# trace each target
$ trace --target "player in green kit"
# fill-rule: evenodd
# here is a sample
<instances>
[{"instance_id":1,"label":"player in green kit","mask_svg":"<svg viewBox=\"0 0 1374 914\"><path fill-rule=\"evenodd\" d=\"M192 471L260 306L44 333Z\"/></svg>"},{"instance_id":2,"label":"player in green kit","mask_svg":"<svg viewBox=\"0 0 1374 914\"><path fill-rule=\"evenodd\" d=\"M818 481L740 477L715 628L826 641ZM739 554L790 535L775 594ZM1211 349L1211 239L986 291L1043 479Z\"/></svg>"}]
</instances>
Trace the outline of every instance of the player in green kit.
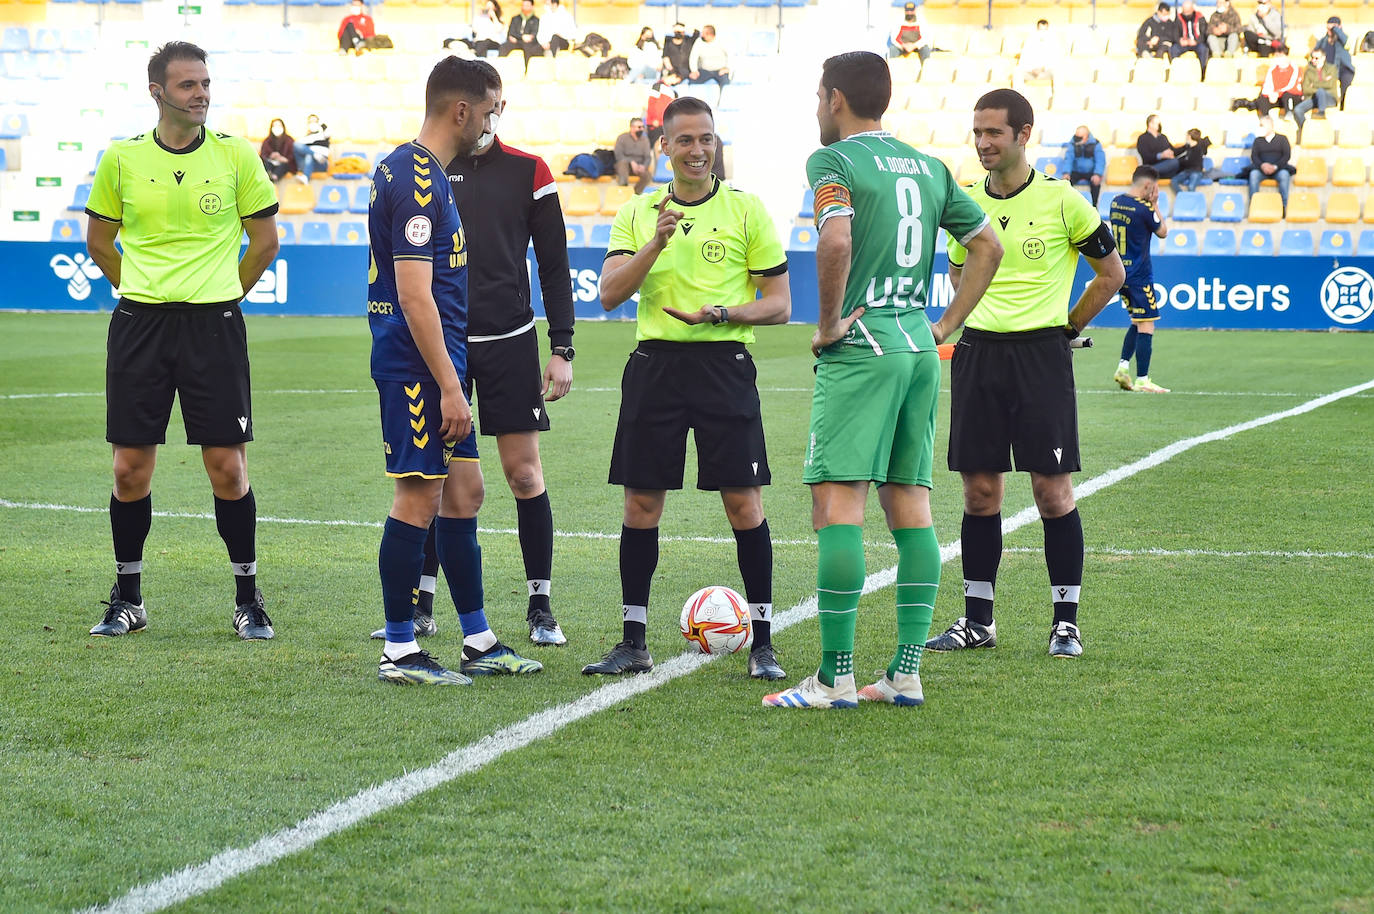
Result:
<instances>
[{"instance_id":1,"label":"player in green kit","mask_svg":"<svg viewBox=\"0 0 1374 914\"><path fill-rule=\"evenodd\" d=\"M813 525L818 533L818 591L822 660L819 670L795 687L764 697L766 707L854 708L860 698L911 707L924 702L918 666L932 616L941 563L929 505L940 367L936 345L960 326L994 276L1003 251L986 215L956 184L945 165L895 139L879 122L891 98L891 75L885 59L868 52L850 52L826 60L820 84L818 118L822 147L808 159L808 179L815 190L820 317L812 348L818 359L804 481L813 487ZM882 678L861 690L856 688L852 661L857 608L865 574L862 527L868 490L871 482L879 484L879 497L899 552L897 584L898 650ZM948 230L969 252L963 283L941 319L932 325L925 314L939 229Z\"/></svg>"}]
</instances>

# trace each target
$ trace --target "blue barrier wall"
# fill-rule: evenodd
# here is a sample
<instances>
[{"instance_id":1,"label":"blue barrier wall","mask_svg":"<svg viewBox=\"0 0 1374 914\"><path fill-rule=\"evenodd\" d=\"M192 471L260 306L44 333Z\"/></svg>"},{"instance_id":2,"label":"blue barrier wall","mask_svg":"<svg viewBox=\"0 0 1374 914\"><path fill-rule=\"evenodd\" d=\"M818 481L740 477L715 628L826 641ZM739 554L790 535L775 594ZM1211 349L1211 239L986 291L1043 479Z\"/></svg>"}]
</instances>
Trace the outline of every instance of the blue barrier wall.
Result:
<instances>
[{"instance_id":1,"label":"blue barrier wall","mask_svg":"<svg viewBox=\"0 0 1374 914\"><path fill-rule=\"evenodd\" d=\"M1171 255L1154 257L1156 289L1166 326L1194 328L1298 330L1374 330L1374 257L1205 257ZM308 315L364 315L368 248L364 246L285 246L243 306L246 313ZM109 310L113 301L110 287L79 243L0 242L0 308L63 311ZM605 314L596 297L603 250L576 247L570 250L571 277L578 319L633 317L633 303ZM790 252L794 322L814 322L817 314L815 252ZM936 317L951 297L944 254L938 254L929 306ZM1125 311L1115 302L1094 322L1095 326L1127 326ZM1075 285L1082 289L1093 275L1081 259ZM537 278L533 285L536 311L542 314Z\"/></svg>"}]
</instances>

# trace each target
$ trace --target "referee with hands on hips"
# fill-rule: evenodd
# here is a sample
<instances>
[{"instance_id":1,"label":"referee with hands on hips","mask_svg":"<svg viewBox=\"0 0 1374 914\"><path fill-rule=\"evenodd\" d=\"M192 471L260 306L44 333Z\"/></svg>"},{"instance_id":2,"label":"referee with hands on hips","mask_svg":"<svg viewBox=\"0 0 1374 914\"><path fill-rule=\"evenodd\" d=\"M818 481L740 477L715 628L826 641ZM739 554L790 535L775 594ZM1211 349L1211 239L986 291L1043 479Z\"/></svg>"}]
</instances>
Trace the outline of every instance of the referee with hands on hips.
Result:
<instances>
[{"instance_id":1,"label":"referee with hands on hips","mask_svg":"<svg viewBox=\"0 0 1374 914\"><path fill-rule=\"evenodd\" d=\"M608 482L624 487L624 522L620 544L623 638L601 661L584 666L584 674L641 673L654 666L645 641L651 579L659 558L658 528L667 490L682 487L687 430L693 429L698 457L698 489L719 491L737 546L737 557L755 635L748 666L751 677L774 680L785 678L771 645L772 545L760 489L770 481L755 368L746 346L754 340L753 325L786 323L791 311L786 255L761 201L713 177L711 170L718 149L711 107L699 99L683 96L665 108L661 143L674 172L668 187L629 200L617 213L599 287L604 309L613 310L638 291L637 341L623 374L621 404Z\"/></svg>"},{"instance_id":2,"label":"referee with hands on hips","mask_svg":"<svg viewBox=\"0 0 1374 914\"><path fill-rule=\"evenodd\" d=\"M111 319L107 345L107 439L113 446L114 489L109 506L117 579L102 620L90 630L92 635L117 636L146 629L147 619L141 588L143 549L152 519L151 484L159 444L164 443L174 397L179 395L188 444L199 445L213 492L217 529L226 546L236 582L233 627L243 640L271 639L275 634L256 583L256 504L246 471L246 442L253 439L249 364L244 321L239 304L278 252L276 193L253 147L244 140L206 130L211 85L204 51L193 44L176 40L160 47L148 62L149 91L158 105L159 119L154 131L112 143L98 164L88 205L87 251L121 296ZM240 259L241 235L246 232L249 246Z\"/></svg>"}]
</instances>

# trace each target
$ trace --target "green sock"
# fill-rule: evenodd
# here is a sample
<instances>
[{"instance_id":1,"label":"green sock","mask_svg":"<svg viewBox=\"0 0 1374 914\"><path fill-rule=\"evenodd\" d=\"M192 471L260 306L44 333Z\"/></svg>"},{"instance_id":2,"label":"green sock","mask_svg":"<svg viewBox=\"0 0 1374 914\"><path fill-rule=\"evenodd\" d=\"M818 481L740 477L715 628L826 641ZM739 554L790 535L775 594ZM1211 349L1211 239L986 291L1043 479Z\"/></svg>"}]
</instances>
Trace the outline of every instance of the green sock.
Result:
<instances>
[{"instance_id":1,"label":"green sock","mask_svg":"<svg viewBox=\"0 0 1374 914\"><path fill-rule=\"evenodd\" d=\"M886 671L891 679L897 672L917 674L925 640L928 636L941 572L940 550L933 527L896 529L892 531L899 553L896 588L898 643L897 653Z\"/></svg>"},{"instance_id":2,"label":"green sock","mask_svg":"<svg viewBox=\"0 0 1374 914\"><path fill-rule=\"evenodd\" d=\"M818 532L818 602L822 660L818 676L824 685L833 686L836 676L852 673L855 625L859 600L865 574L865 562L861 526L837 524L821 528Z\"/></svg>"}]
</instances>

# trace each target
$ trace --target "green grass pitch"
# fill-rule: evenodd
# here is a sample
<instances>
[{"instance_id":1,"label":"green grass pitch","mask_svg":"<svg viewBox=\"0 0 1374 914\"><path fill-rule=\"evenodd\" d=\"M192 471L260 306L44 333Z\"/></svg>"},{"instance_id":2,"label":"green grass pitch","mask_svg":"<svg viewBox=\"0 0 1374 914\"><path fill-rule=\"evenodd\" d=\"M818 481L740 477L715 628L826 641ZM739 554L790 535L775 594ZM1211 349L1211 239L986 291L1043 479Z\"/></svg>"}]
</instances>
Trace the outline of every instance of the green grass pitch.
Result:
<instances>
[{"instance_id":1,"label":"green grass pitch","mask_svg":"<svg viewBox=\"0 0 1374 914\"><path fill-rule=\"evenodd\" d=\"M765 709L740 657L728 657L616 705L176 907L177 911L1374 911L1374 486L1374 390L1305 413L1193 448L1081 500L1089 550L1081 618L1087 655L1075 663L1046 657L1049 605L1038 523L1009 535L999 578L997 650L924 658L925 708L821 713ZM544 674L453 689L400 688L376 681L380 603L375 550L388 503L364 320L249 318L256 414L248 467L259 504L259 575L279 637L268 643L241 644L231 630L232 584L200 461L174 418L153 486L156 516L144 558L148 632L110 641L87 636L112 581L102 397L106 317L0 314L0 576L6 649L0 684L0 911L64 911L102 904L138 886L285 829L316 812L605 685L578 672L619 638L617 554L621 493L605 484L621 367L634 342L631 324L581 324L573 394L553 407L542 450L558 530L553 600L570 645L537 651L524 639L524 586L512 504L490 439L482 439L488 501L480 516L488 613L499 635L545 661ZM1076 354L1085 481L1178 441L1283 410L1374 378L1374 336L1349 334L1203 333L1160 329L1153 374L1173 395L1126 394L1111 383L1121 331L1096 331L1098 348ZM811 386L808 327L762 328L756 348L774 479L764 501L776 541L775 605L779 612L808 598L815 585L809 494L800 482ZM650 617L649 647L660 664L686 649L676 627L682 599L708 582L741 586L719 498L690 489L669 496ZM862 678L888 661L895 631L890 587L862 601L855 666ZM947 423L941 422L933 503L941 542L958 538L959 480L943 469ZM818 661L816 622L804 619L776 639L793 682ZM896 561L873 497L866 536L870 574ZM939 629L961 614L958 559L946 564L935 617ZM441 586L435 654L456 662L461 637ZM1032 504L1026 478L1010 478L1005 516Z\"/></svg>"}]
</instances>

